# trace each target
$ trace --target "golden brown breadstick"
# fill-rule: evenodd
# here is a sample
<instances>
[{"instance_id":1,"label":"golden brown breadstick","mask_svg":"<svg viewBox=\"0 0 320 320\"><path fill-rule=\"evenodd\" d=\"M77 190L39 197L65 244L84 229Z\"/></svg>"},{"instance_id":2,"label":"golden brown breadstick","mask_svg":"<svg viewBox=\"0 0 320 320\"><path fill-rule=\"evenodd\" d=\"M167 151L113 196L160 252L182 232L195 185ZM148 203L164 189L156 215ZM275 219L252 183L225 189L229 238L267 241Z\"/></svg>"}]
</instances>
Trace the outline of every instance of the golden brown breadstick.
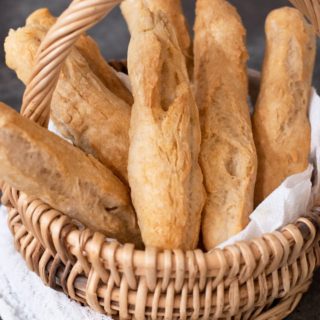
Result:
<instances>
[{"instance_id":1,"label":"golden brown breadstick","mask_svg":"<svg viewBox=\"0 0 320 320\"><path fill-rule=\"evenodd\" d=\"M257 205L267 197L273 190L277 188L286 177L296 173L301 172L307 168L310 149L310 126L307 115L310 97L311 83L315 58L316 43L314 30L305 20L298 10L291 8L281 8L270 13L266 22L266 49L261 82L261 87L253 118L254 135L259 161L257 180L255 191L255 205Z\"/></svg>"},{"instance_id":2,"label":"golden brown breadstick","mask_svg":"<svg viewBox=\"0 0 320 320\"><path fill-rule=\"evenodd\" d=\"M202 128L202 141L200 157L200 162L204 176L205 185L208 196L203 215L202 229L203 239L206 249L210 249L239 232L245 227L253 207L254 187L256 176L257 158L252 133L249 109L247 101L248 87L247 70L246 65L248 56L245 44L245 31L240 18L234 7L224 0L197 0L196 12L194 52L195 62L195 83L197 103L200 111L200 117Z\"/></svg>"},{"instance_id":3,"label":"golden brown breadstick","mask_svg":"<svg viewBox=\"0 0 320 320\"><path fill-rule=\"evenodd\" d=\"M201 215L205 197L201 172L198 162L200 142L200 127L197 108L191 90L182 52L178 44L173 28L165 16L159 12L154 14L139 0L139 22L133 30L128 55L129 74L132 85L135 102L133 106L130 133L131 145L129 153L129 159L128 170L133 202L136 209L144 243L148 245L164 249L192 249L197 246L199 234Z\"/></svg>"},{"instance_id":4,"label":"golden brown breadstick","mask_svg":"<svg viewBox=\"0 0 320 320\"><path fill-rule=\"evenodd\" d=\"M131 106L133 104L133 100L132 95L116 74L114 69L107 63L103 57L97 44L91 37L86 35L82 35L76 43L75 46L81 54L86 60L91 69L94 73L108 89ZM52 26L56 21L56 18L52 15L48 9L44 8L35 11L27 18L26 23L27 26L34 26L43 29L46 33Z\"/></svg>"},{"instance_id":5,"label":"golden brown breadstick","mask_svg":"<svg viewBox=\"0 0 320 320\"><path fill-rule=\"evenodd\" d=\"M124 101L117 96L117 92L113 92L114 87L106 88L92 70L87 61L80 53L78 49L74 48L63 66L60 78L51 104L51 117L62 134L86 152L92 154L124 181L127 182L127 162L129 146L129 138L128 134L130 122L131 107ZM29 80L34 62L37 50L47 30L35 22L31 22L33 17L28 17L29 25L14 31L10 31L5 43L6 59L7 65L16 71L19 78L25 83ZM40 21L41 12L37 13L35 21Z\"/></svg>"},{"instance_id":6,"label":"golden brown breadstick","mask_svg":"<svg viewBox=\"0 0 320 320\"><path fill-rule=\"evenodd\" d=\"M110 91L127 103L128 105L132 106L133 102L133 98L131 93L116 74L114 69L107 63L104 58L101 54L100 50L97 44L91 37L82 35L76 43L75 46L87 61L91 69L94 73Z\"/></svg>"},{"instance_id":7,"label":"golden brown breadstick","mask_svg":"<svg viewBox=\"0 0 320 320\"><path fill-rule=\"evenodd\" d=\"M148 7L154 13L159 10L164 12L167 16L171 23L174 27L179 44L186 59L188 69L192 73L193 64L192 51L192 45L190 36L186 20L182 9L181 0L145 0L145 3ZM133 25L136 23L139 18L138 12L134 7L139 6L138 1L134 0L127 0L121 3L121 10L128 24L129 29L132 30Z\"/></svg>"},{"instance_id":8,"label":"golden brown breadstick","mask_svg":"<svg viewBox=\"0 0 320 320\"><path fill-rule=\"evenodd\" d=\"M140 246L141 244L139 232L134 211L130 204L130 198L126 188L119 179L115 177L111 171L107 169L90 155L89 156L67 142L20 115L0 102L0 177L11 186L28 194L37 197L54 208L81 222L93 230L101 231L108 236L115 238L122 242L132 242Z\"/></svg>"}]
</instances>

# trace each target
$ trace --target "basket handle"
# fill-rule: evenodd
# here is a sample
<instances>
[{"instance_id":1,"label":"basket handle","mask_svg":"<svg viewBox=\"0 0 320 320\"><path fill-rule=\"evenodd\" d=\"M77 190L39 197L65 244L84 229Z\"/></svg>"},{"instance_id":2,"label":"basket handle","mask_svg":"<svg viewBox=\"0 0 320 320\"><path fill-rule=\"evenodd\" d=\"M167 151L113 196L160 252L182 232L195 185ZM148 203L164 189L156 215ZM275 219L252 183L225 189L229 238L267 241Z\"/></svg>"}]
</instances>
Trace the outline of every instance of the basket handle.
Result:
<instances>
[{"instance_id":1,"label":"basket handle","mask_svg":"<svg viewBox=\"0 0 320 320\"><path fill-rule=\"evenodd\" d=\"M39 47L35 61L35 65L23 96L23 100L21 110L21 114L26 117L43 126L47 126L50 115L50 107L52 96L57 84L62 65L69 54L73 46L80 36L80 35L103 19L114 7L122 2L122 0L74 0L70 5L57 20L55 24L49 31Z\"/></svg>"}]
</instances>

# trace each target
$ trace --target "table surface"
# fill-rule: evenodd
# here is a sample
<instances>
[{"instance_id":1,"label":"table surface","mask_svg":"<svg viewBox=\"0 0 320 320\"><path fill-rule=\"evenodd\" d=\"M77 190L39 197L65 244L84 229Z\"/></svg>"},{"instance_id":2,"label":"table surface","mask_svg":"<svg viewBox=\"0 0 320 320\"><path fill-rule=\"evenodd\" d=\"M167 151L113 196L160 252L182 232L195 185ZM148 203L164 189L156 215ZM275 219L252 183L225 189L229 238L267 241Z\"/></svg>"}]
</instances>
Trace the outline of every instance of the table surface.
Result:
<instances>
[{"instance_id":1,"label":"table surface","mask_svg":"<svg viewBox=\"0 0 320 320\"><path fill-rule=\"evenodd\" d=\"M284 0L262 0L258 1L254 0L231 0L231 2L237 6L247 28L248 32L248 46L250 54L249 66L260 71L264 50L264 20L269 11L280 6L288 5L288 2ZM103 53L107 59L118 59L126 57L126 52L129 40L129 35L125 24L118 9L115 9L105 21L89 32L98 40ZM0 43L2 43L10 28L16 28L23 25L25 19L33 10L43 7L49 7L54 14L58 15L68 4L69 0L27 0L21 1L5 0L1 0L0 23ZM21 99L23 91L23 86L16 78L13 72L4 66L4 55L2 47L0 50L0 99L8 104L18 110L21 103ZM320 319L320 291L319 287L320 281L320 272L317 272L314 283L311 289L305 296L297 309L287 320L316 320ZM182 0L189 23L192 29L194 18L194 0ZM320 87L320 53L318 55L314 79L314 84L318 90Z\"/></svg>"}]
</instances>

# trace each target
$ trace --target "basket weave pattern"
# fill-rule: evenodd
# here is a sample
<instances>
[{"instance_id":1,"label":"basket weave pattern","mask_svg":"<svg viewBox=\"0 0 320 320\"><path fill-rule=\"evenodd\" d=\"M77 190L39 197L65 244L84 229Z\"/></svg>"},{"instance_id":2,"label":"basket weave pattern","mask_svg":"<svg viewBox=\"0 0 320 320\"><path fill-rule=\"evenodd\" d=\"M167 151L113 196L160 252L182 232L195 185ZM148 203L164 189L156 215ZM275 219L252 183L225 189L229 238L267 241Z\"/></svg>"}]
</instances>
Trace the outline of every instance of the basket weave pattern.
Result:
<instances>
[{"instance_id":1,"label":"basket weave pattern","mask_svg":"<svg viewBox=\"0 0 320 320\"><path fill-rule=\"evenodd\" d=\"M158 251L154 248L147 248L143 251L135 250L132 244L121 245L115 241L107 241L102 234L79 228L71 219L35 198L13 189L4 183L1 187L3 192L2 202L9 208L8 223L14 238L16 248L21 253L30 269L38 274L46 285L64 292L73 299L88 305L97 311L125 319L260 319L282 319L293 311L310 285L314 271L320 263L319 231L320 221L320 210L314 209L308 217L299 219L296 224L287 226L281 230L251 241L238 243L223 250L215 249L207 253L200 250L189 251L173 250ZM103 18L121 0L83 0L73 2L49 32L39 50L35 69L25 92L21 113L25 116L44 126L48 123L51 97L56 85L61 66L78 36Z\"/></svg>"}]
</instances>

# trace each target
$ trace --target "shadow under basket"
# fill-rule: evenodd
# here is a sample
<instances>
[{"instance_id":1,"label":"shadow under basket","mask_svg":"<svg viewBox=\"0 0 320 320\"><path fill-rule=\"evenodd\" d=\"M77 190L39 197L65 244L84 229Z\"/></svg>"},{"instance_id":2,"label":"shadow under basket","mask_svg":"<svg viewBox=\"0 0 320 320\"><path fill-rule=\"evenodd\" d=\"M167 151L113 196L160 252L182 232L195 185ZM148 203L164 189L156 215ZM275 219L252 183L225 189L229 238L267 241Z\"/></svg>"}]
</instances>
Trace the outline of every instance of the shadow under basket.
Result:
<instances>
[{"instance_id":1,"label":"shadow under basket","mask_svg":"<svg viewBox=\"0 0 320 320\"><path fill-rule=\"evenodd\" d=\"M158 251L154 248L147 248L143 251L136 250L132 244L121 245L115 241L107 241L102 234L79 228L71 219L35 198L26 195L4 184L2 202L9 209L8 220L9 227L14 237L15 247L22 255L30 269L38 274L44 283L54 289L62 291L71 298L98 311L120 319L267 319L282 319L293 311L311 284L314 272L320 263L320 209L315 208L294 224L290 224L283 229L250 241L237 243L222 250L218 248L206 253L199 249L192 251L170 250ZM43 126L47 121L43 115L49 115L48 101L54 90L60 67L78 36L103 18L121 0L83 0L71 3L41 44L36 63L36 71L25 92L22 113ZM252 99L256 99L259 81L258 74L250 72L250 86ZM41 80L45 81L51 92L40 90ZM114 67L123 68L123 63L113 63Z\"/></svg>"}]
</instances>

